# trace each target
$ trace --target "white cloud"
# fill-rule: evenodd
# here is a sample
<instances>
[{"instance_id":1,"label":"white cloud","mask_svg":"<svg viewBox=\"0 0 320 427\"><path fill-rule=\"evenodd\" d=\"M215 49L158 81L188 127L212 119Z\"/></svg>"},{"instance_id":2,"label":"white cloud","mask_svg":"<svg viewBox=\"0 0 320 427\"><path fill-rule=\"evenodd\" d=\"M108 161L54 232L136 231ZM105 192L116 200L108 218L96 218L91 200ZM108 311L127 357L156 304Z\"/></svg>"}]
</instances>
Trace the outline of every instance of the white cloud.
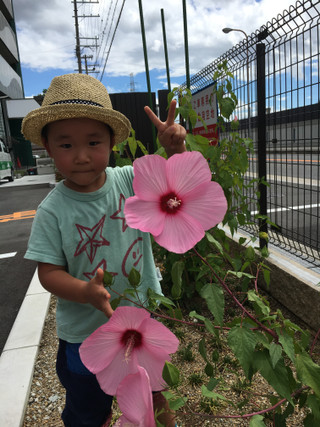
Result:
<instances>
[{"instance_id":1,"label":"white cloud","mask_svg":"<svg viewBox=\"0 0 320 427\"><path fill-rule=\"evenodd\" d=\"M206 0L187 0L189 58L191 74L195 73L225 52L244 37L238 32L233 32L227 35L221 32L223 27L240 28L250 34L290 6L291 0L225 0L214 5ZM77 66L75 55L75 32L73 4L70 0L14 0L14 5L21 61L24 67L39 71L54 69L69 69L71 73ZM181 0L161 0L155 1L143 0L143 6L145 30L148 49L149 69L165 70L165 62L160 8L164 10L170 69L170 73L173 78L185 75L184 30L182 4ZM127 76L145 71L138 3L136 0L126 0L122 15L115 37L106 67L105 74L116 76ZM99 36L100 52L105 54L100 60L100 70L102 70L108 49L104 49L103 41L107 37L113 12L109 5L117 3L104 0L100 0L99 4L86 5L78 3L78 15L87 14L100 14L99 18L79 18L81 38ZM122 2L120 1L114 17L114 24L117 20ZM83 49L83 54L95 54L95 49ZM82 43L91 44L92 40L81 39ZM114 25L109 36L109 42L113 33ZM105 30L103 39L99 32Z\"/></svg>"}]
</instances>

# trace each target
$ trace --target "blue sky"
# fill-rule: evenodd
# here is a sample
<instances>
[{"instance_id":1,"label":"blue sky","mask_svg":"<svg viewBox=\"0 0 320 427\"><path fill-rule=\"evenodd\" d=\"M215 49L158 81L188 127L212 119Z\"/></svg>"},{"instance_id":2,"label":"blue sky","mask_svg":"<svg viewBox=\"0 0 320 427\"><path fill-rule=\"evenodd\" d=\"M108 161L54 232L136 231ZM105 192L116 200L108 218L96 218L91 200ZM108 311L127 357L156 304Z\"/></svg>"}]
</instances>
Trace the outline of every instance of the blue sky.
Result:
<instances>
[{"instance_id":1,"label":"blue sky","mask_svg":"<svg viewBox=\"0 0 320 427\"><path fill-rule=\"evenodd\" d=\"M27 97L39 94L50 85L51 79L57 75L76 72L74 11L72 2L63 0L13 0L25 94ZM116 24L122 2L111 2L111 0L100 0L98 4L92 5L79 4L78 15L93 15L92 17L79 19L80 36L89 39L81 39L84 44L94 43L88 38L95 37L99 48L82 48L82 55L91 55L100 74L91 74L101 79L111 93L130 92L130 74L133 76L136 91L146 91L147 89L138 4L137 0L126 0L116 31ZM187 0L189 58L191 75L195 73L243 39L243 34L236 32L223 34L222 27L240 28L250 34L288 8L293 2L286 0L224 0L224 2L211 3L206 0ZM143 0L144 19L151 83L151 90L167 89L167 82L160 8L164 10L170 72L171 88L185 82L185 60L182 0L158 0L156 4L152 1ZM112 45L111 39L114 33Z\"/></svg>"}]
</instances>

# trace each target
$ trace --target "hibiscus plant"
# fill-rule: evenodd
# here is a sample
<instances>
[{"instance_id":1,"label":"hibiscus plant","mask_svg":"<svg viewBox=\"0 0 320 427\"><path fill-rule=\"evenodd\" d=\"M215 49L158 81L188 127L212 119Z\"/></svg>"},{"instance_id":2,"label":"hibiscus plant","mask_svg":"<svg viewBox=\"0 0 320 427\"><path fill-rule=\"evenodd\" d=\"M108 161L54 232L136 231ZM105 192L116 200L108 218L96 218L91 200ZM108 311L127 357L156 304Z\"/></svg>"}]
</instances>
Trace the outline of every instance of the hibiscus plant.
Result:
<instances>
[{"instance_id":1,"label":"hibiscus plant","mask_svg":"<svg viewBox=\"0 0 320 427\"><path fill-rule=\"evenodd\" d=\"M225 226L234 234L238 228L252 222L250 195L257 189L257 180L246 182L244 176L248 168L248 158L252 150L252 141L241 137L237 131L238 121L233 115L238 100L232 91L232 75L224 63L219 66L213 78L219 113L219 139L217 144L211 146L206 138L188 133L186 140L187 153L175 155L166 161L164 152L160 145L156 155L141 157L134 161L135 180L134 184L135 196L126 201L125 212L128 225L152 233L154 240L154 254L163 276L163 296L149 292L148 305L139 299L140 272L132 270L129 276L128 289L113 302L114 309L122 299L126 299L144 311L137 317L139 325L127 325L127 335L119 330L115 351L119 356L115 362L96 362L92 370L107 378L107 392L115 392L115 384L119 387L119 405L123 407L125 420L132 420L130 425L141 425L133 408L137 403L123 399L125 387L132 390L135 384L144 384L143 390L149 390L159 379L159 358L154 359L156 369L152 372L152 361L148 360L157 354L152 345L146 344L148 353L141 353L142 344L139 338L147 323L154 324L147 311L178 333L180 324L202 331L197 350L203 360L201 411L197 414L188 407L187 391L179 389L181 375L178 368L171 363L169 353L176 352L177 342L167 331L156 326L156 333L169 343L167 349L158 350L162 355L162 376L169 389L163 393L172 409L183 415L192 412L195 420L202 416L214 423L217 418L240 418L248 420L252 427L265 425L284 426L297 405L304 410L304 427L320 425L320 367L315 361L314 350L320 331L313 336L286 318L279 309L273 311L260 286L262 282L266 288L270 283L270 268L266 265L267 249L255 246L256 236L240 239L236 244L226 236ZM260 390L265 399L263 406L246 411L247 405L255 399L248 388L245 396L240 392L237 406L223 395L224 384L223 375L233 359L240 377L245 379L241 384L250 384L258 374L268 383L268 390ZM192 107L190 90L174 89L169 95L169 102L176 96L180 102L177 112L192 129L198 118ZM132 135L117 154L118 161L128 163L120 156L127 151L131 160L135 159L137 146L143 154L147 154L142 144ZM130 356L115 383L110 382L107 365L124 363L126 351ZM139 404L144 417L151 417L149 393L144 392ZM219 360L219 350L228 347L229 359ZM112 276L105 272L105 283L112 288ZM117 328L117 320L122 311L113 322L111 317L109 328ZM232 415L222 408L227 405L232 406ZM96 356L105 360L102 349ZM191 174L183 178L186 168ZM132 342L138 343L136 353ZM133 362L138 366L130 371ZM85 355L87 342L82 350Z\"/></svg>"}]
</instances>

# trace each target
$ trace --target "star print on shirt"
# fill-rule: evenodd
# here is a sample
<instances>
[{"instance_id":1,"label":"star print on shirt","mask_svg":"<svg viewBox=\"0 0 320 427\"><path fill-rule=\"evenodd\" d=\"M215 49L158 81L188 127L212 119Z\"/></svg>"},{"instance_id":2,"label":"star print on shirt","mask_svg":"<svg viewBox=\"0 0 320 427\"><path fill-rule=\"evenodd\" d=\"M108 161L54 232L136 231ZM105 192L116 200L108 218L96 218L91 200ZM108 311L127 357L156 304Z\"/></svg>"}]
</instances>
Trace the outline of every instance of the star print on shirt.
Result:
<instances>
[{"instance_id":1,"label":"star print on shirt","mask_svg":"<svg viewBox=\"0 0 320 427\"><path fill-rule=\"evenodd\" d=\"M123 194L120 194L119 202L119 206L117 211L110 216L110 218L116 220L116 219L120 219L122 222L122 232L123 232L127 229L128 225L127 226L126 221L124 215L122 211L122 203L126 202L125 201L125 198ZM122 213L122 217L121 215Z\"/></svg>"},{"instance_id":2,"label":"star print on shirt","mask_svg":"<svg viewBox=\"0 0 320 427\"><path fill-rule=\"evenodd\" d=\"M104 259L102 259L102 260L95 269L91 272L85 272L82 274L90 280L95 276L98 269L101 268L103 269L103 271L107 270L107 261ZM115 272L108 272L113 276L115 276L119 274Z\"/></svg>"},{"instance_id":3,"label":"star print on shirt","mask_svg":"<svg viewBox=\"0 0 320 427\"><path fill-rule=\"evenodd\" d=\"M98 223L92 228L86 227L76 223L76 226L80 235L81 239L78 244L76 250L74 254L75 257L79 255L85 251L91 263L92 263L95 257L96 253L98 247L105 246L109 246L110 242L105 239L102 235L102 232L106 216L105 214Z\"/></svg>"}]
</instances>

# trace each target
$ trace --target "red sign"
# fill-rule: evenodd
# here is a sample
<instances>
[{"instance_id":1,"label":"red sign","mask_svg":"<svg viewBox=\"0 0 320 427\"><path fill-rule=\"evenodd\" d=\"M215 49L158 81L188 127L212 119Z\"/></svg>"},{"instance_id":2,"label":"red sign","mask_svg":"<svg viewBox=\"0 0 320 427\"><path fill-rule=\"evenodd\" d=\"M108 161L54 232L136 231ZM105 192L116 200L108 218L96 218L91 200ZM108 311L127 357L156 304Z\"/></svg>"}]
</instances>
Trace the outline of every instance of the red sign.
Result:
<instances>
[{"instance_id":1,"label":"red sign","mask_svg":"<svg viewBox=\"0 0 320 427\"><path fill-rule=\"evenodd\" d=\"M196 124L193 129L193 135L200 135L209 139L212 145L216 145L218 142L217 117L217 106L216 97L213 91L212 86L210 86L192 95L192 108L196 111L197 115L201 117L207 126L207 131L205 128L201 120L198 120Z\"/></svg>"}]
</instances>

